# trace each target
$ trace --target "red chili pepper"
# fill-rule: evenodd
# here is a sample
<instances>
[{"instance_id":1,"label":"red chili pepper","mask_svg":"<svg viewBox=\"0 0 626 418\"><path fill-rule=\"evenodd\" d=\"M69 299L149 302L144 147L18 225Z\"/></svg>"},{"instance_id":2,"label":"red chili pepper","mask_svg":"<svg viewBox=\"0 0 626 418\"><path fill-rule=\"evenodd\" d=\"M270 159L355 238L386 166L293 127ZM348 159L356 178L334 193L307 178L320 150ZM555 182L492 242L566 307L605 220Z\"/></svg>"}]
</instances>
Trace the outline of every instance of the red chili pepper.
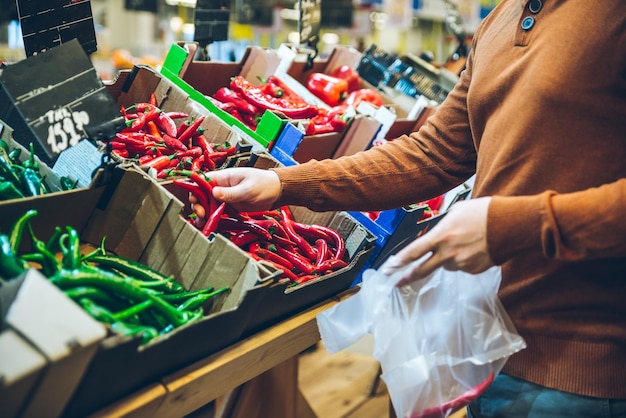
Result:
<instances>
[{"instance_id":1,"label":"red chili pepper","mask_svg":"<svg viewBox=\"0 0 626 418\"><path fill-rule=\"evenodd\" d=\"M315 266L316 270L319 272L324 272L328 270L334 271L346 267L348 263L340 259L332 258L324 261Z\"/></svg>"},{"instance_id":2,"label":"red chili pepper","mask_svg":"<svg viewBox=\"0 0 626 418\"><path fill-rule=\"evenodd\" d=\"M142 167L148 167L156 169L158 171L169 167L170 163L173 158L173 156L169 156L163 155L164 156L159 156L143 164L142 163Z\"/></svg>"},{"instance_id":3,"label":"red chili pepper","mask_svg":"<svg viewBox=\"0 0 626 418\"><path fill-rule=\"evenodd\" d=\"M155 106L157 105L157 101L156 96L154 92L153 91L150 95L149 102L150 104Z\"/></svg>"},{"instance_id":4,"label":"red chili pepper","mask_svg":"<svg viewBox=\"0 0 626 418\"><path fill-rule=\"evenodd\" d=\"M336 106L348 97L348 84L346 80L338 78L322 73L317 72L310 75L307 82L307 87L310 91L327 104L331 106Z\"/></svg>"},{"instance_id":5,"label":"red chili pepper","mask_svg":"<svg viewBox=\"0 0 626 418\"><path fill-rule=\"evenodd\" d=\"M226 202L221 202L217 207L209 216L202 230L202 235L208 236L216 231L220 219L225 210Z\"/></svg>"},{"instance_id":6,"label":"red chili pepper","mask_svg":"<svg viewBox=\"0 0 626 418\"><path fill-rule=\"evenodd\" d=\"M107 143L110 144L110 145L112 149L127 149L125 143L118 141L117 141L112 140Z\"/></svg>"},{"instance_id":7,"label":"red chili pepper","mask_svg":"<svg viewBox=\"0 0 626 418\"><path fill-rule=\"evenodd\" d=\"M285 269L291 271L294 267L293 263L276 253L271 251L264 248L255 248L252 252L264 259L269 260L280 265Z\"/></svg>"},{"instance_id":8,"label":"red chili pepper","mask_svg":"<svg viewBox=\"0 0 626 418\"><path fill-rule=\"evenodd\" d=\"M382 96L376 91L372 89L368 88L364 88L353 91L349 94L344 103L352 106L355 108L357 108L360 102L367 102L379 107L384 104Z\"/></svg>"},{"instance_id":9,"label":"red chili pepper","mask_svg":"<svg viewBox=\"0 0 626 418\"><path fill-rule=\"evenodd\" d=\"M166 134L170 136L175 137L177 132L177 128L176 123L169 115L170 114L161 111L155 121L156 125Z\"/></svg>"},{"instance_id":10,"label":"red chili pepper","mask_svg":"<svg viewBox=\"0 0 626 418\"><path fill-rule=\"evenodd\" d=\"M168 134L164 134L162 138L166 146L167 146L177 151L188 151L188 147L179 139L171 136Z\"/></svg>"},{"instance_id":11,"label":"red chili pepper","mask_svg":"<svg viewBox=\"0 0 626 418\"><path fill-rule=\"evenodd\" d=\"M183 112L176 111L172 111L170 112L166 112L166 114L169 118L174 119L184 119L188 118L189 115L187 113Z\"/></svg>"},{"instance_id":12,"label":"red chili pepper","mask_svg":"<svg viewBox=\"0 0 626 418\"><path fill-rule=\"evenodd\" d=\"M219 230L229 232L234 231L238 232L247 231L252 232L256 234L262 239L269 241L272 239L271 235L268 231L257 225L231 217L222 217L219 222Z\"/></svg>"},{"instance_id":13,"label":"red chili pepper","mask_svg":"<svg viewBox=\"0 0 626 418\"><path fill-rule=\"evenodd\" d=\"M124 149L113 149L112 152L113 153L117 155L118 157L123 158L128 158L129 156L130 155L128 150Z\"/></svg>"},{"instance_id":14,"label":"red chili pepper","mask_svg":"<svg viewBox=\"0 0 626 418\"><path fill-rule=\"evenodd\" d=\"M162 136L161 132L159 128L156 124L154 120L151 120L146 122L144 127L150 135L160 139Z\"/></svg>"},{"instance_id":15,"label":"red chili pepper","mask_svg":"<svg viewBox=\"0 0 626 418\"><path fill-rule=\"evenodd\" d=\"M127 145L131 145L142 148L145 148L146 144L145 137L143 134L141 140L137 137L126 134L128 133L119 132L121 133L116 133L116 141L123 143Z\"/></svg>"},{"instance_id":16,"label":"red chili pepper","mask_svg":"<svg viewBox=\"0 0 626 418\"><path fill-rule=\"evenodd\" d=\"M313 228L326 233L326 234L330 235L334 242L335 252L332 258L338 259L342 259L344 255L345 251L345 241L339 232L331 228L320 225L311 225Z\"/></svg>"},{"instance_id":17,"label":"red chili pepper","mask_svg":"<svg viewBox=\"0 0 626 418\"><path fill-rule=\"evenodd\" d=\"M320 238L315 241L317 253L317 258L315 262L315 269L319 271L321 263L327 260L329 256L328 242L325 240Z\"/></svg>"},{"instance_id":18,"label":"red chili pepper","mask_svg":"<svg viewBox=\"0 0 626 418\"><path fill-rule=\"evenodd\" d=\"M334 77L346 80L348 84L348 91L350 92L359 89L361 82L359 73L352 67L348 65L343 65L338 67L329 74Z\"/></svg>"},{"instance_id":19,"label":"red chili pepper","mask_svg":"<svg viewBox=\"0 0 626 418\"><path fill-rule=\"evenodd\" d=\"M310 275L305 275L298 277L295 281L298 285L303 284L312 280L317 279L321 276L314 274L308 274Z\"/></svg>"},{"instance_id":20,"label":"red chili pepper","mask_svg":"<svg viewBox=\"0 0 626 418\"><path fill-rule=\"evenodd\" d=\"M316 256L315 250L311 244L304 238L293 229L292 221L284 217L280 222L283 227L287 233L288 237L295 242L298 247L306 256L310 260L315 260Z\"/></svg>"},{"instance_id":21,"label":"red chili pepper","mask_svg":"<svg viewBox=\"0 0 626 418\"><path fill-rule=\"evenodd\" d=\"M192 137L203 122L205 120L206 116L202 115L196 118L185 131L181 133L178 137L179 140L184 143L188 140L192 138Z\"/></svg>"},{"instance_id":22,"label":"red chili pepper","mask_svg":"<svg viewBox=\"0 0 626 418\"><path fill-rule=\"evenodd\" d=\"M188 181L178 179L174 179L171 183L192 194L197 200L204 209L206 214L209 209L209 204L206 195L202 189L195 183Z\"/></svg>"},{"instance_id":23,"label":"red chili pepper","mask_svg":"<svg viewBox=\"0 0 626 418\"><path fill-rule=\"evenodd\" d=\"M260 87L252 85L242 76L236 76L231 80L230 87L235 91L240 93L250 102L259 108L265 110L270 110L283 113L286 117L295 119L312 117L318 113L317 108L305 102L298 102L286 101L282 98L278 99L264 93Z\"/></svg>"},{"instance_id":24,"label":"red chili pepper","mask_svg":"<svg viewBox=\"0 0 626 418\"><path fill-rule=\"evenodd\" d=\"M241 112L253 115L259 112L256 106L255 106L247 100L241 94L226 87L222 87L218 89L214 95L214 98L224 103L231 103L235 105L235 108Z\"/></svg>"},{"instance_id":25,"label":"red chili pepper","mask_svg":"<svg viewBox=\"0 0 626 418\"><path fill-rule=\"evenodd\" d=\"M297 253L280 246L269 246L270 251L275 251L279 255L285 258L292 263L295 269L300 271L306 274L311 274L316 270L313 264L303 256Z\"/></svg>"},{"instance_id":26,"label":"red chili pepper","mask_svg":"<svg viewBox=\"0 0 626 418\"><path fill-rule=\"evenodd\" d=\"M229 237L230 241L237 246L241 248L250 243L259 239L258 234L251 232L246 230L232 234Z\"/></svg>"}]
</instances>

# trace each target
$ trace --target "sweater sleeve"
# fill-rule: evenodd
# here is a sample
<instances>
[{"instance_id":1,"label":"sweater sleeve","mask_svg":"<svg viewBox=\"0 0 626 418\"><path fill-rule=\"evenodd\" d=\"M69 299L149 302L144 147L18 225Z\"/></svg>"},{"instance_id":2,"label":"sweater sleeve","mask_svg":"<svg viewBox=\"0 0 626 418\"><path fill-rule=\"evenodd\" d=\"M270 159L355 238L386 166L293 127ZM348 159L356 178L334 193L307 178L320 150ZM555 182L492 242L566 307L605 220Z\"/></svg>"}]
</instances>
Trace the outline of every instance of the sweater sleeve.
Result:
<instances>
[{"instance_id":1,"label":"sweater sleeve","mask_svg":"<svg viewBox=\"0 0 626 418\"><path fill-rule=\"evenodd\" d=\"M530 251L541 251L547 258L565 261L575 261L608 257L626 257L626 216L626 179L621 179L616 182L577 192L560 194L550 191L533 196L493 197L489 210L487 229L488 248L495 264L501 264L519 253Z\"/></svg>"},{"instance_id":2,"label":"sweater sleeve","mask_svg":"<svg viewBox=\"0 0 626 418\"><path fill-rule=\"evenodd\" d=\"M467 94L470 78L470 71L466 70L453 90L419 131L404 135L383 145L352 155L333 160L311 161L296 166L275 168L282 185L282 193L275 206L287 204L306 206L313 210L385 210L413 204L442 194L464 182L474 174L476 165L476 150L472 139L467 112Z\"/></svg>"}]
</instances>

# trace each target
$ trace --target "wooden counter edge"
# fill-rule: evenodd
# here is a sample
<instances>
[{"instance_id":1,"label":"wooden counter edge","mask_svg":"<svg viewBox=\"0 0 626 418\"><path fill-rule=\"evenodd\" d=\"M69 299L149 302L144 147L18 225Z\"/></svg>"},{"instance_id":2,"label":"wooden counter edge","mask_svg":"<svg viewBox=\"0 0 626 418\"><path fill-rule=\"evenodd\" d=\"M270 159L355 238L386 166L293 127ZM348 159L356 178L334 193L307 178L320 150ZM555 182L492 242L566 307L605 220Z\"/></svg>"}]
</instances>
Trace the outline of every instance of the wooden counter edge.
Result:
<instances>
[{"instance_id":1,"label":"wooden counter edge","mask_svg":"<svg viewBox=\"0 0 626 418\"><path fill-rule=\"evenodd\" d=\"M124 398L92 415L92 418L110 416L135 418L161 416L173 417L186 415L198 409L231 390L303 351L320 340L316 320L316 316L357 292L359 288L353 287L311 308L257 333L223 350L213 354L163 378L160 383L155 383Z\"/></svg>"}]
</instances>

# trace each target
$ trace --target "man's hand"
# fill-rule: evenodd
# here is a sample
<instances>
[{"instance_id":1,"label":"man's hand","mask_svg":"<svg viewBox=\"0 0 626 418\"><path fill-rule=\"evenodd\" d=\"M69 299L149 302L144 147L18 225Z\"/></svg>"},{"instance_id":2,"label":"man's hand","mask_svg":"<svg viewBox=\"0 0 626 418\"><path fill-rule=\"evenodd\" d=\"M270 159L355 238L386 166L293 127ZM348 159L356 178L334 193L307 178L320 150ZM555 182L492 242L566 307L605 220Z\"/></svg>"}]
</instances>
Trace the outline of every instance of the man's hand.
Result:
<instances>
[{"instance_id":1,"label":"man's hand","mask_svg":"<svg viewBox=\"0 0 626 418\"><path fill-rule=\"evenodd\" d=\"M485 197L457 202L433 229L417 239L386 261L383 273L389 275L404 266L428 254L420 265L402 277L397 285L402 286L426 277L440 267L453 271L460 270L473 274L481 273L494 265L488 252L486 229L488 208L491 198Z\"/></svg>"},{"instance_id":2,"label":"man's hand","mask_svg":"<svg viewBox=\"0 0 626 418\"><path fill-rule=\"evenodd\" d=\"M217 185L213 190L213 195L217 200L225 202L233 206L236 210L243 211L247 211L266 210L271 208L280 195L281 189L281 184L277 174L270 170L241 167L218 170L210 173L211 179L215 181Z\"/></svg>"}]
</instances>

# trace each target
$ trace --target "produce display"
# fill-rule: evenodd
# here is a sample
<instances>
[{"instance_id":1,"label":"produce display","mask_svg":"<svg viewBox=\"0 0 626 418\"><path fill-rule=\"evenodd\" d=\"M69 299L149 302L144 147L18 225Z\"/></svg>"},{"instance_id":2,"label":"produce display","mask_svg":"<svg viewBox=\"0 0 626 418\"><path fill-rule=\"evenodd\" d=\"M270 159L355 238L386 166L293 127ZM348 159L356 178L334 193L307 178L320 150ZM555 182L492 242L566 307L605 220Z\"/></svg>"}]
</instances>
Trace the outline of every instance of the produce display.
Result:
<instances>
[{"instance_id":1,"label":"produce display","mask_svg":"<svg viewBox=\"0 0 626 418\"><path fill-rule=\"evenodd\" d=\"M310 74L306 87L331 108L328 109L308 103L281 80L273 75L261 80L259 84L254 84L239 75L232 78L229 85L220 88L209 98L216 106L235 117L251 129L255 130L259 120L266 110L277 112L290 119L307 119L305 135L313 135L344 131L351 117L348 107L356 108L361 101L366 101L376 106L383 106L383 99L375 89L360 88L360 79L356 70L346 65L338 68L330 75L318 72Z\"/></svg>"},{"instance_id":2,"label":"produce display","mask_svg":"<svg viewBox=\"0 0 626 418\"><path fill-rule=\"evenodd\" d=\"M216 289L209 287L189 292L171 277L166 276L136 261L109 253L105 249L103 238L100 246L87 254L83 254L78 230L70 226L56 227L52 236L45 242L37 238L29 221L39 213L35 210L29 210L16 220L8 234L0 234L0 282L11 280L31 268L37 268L53 283L84 308L86 312L99 321L108 325L113 333L129 336L140 335L143 343L203 317L215 297L228 291L227 287ZM32 251L20 253L21 240L26 233L30 236Z\"/></svg>"},{"instance_id":3,"label":"produce display","mask_svg":"<svg viewBox=\"0 0 626 418\"><path fill-rule=\"evenodd\" d=\"M153 93L149 102L137 103L121 110L126 123L126 128L116 134L115 138L108 142L112 153L122 159L129 159L142 167L155 169L157 178L165 178L172 170L183 169L209 171L214 170L225 162L228 157L236 153L237 147L228 143L212 143L204 135L201 125L206 117L200 116L191 119L188 114L181 112L164 112L157 105Z\"/></svg>"},{"instance_id":4,"label":"produce display","mask_svg":"<svg viewBox=\"0 0 626 418\"><path fill-rule=\"evenodd\" d=\"M35 158L32 142L30 145L30 156L22 162L20 159L22 148L16 148L10 149L6 141L0 139L0 201L12 200L26 197L43 195L52 192L45 178L40 172L40 164ZM67 177L60 177L60 183L63 190L71 190L77 186L77 181L73 181Z\"/></svg>"},{"instance_id":5,"label":"produce display","mask_svg":"<svg viewBox=\"0 0 626 418\"><path fill-rule=\"evenodd\" d=\"M238 212L224 202L217 202L212 195L213 182L202 173L189 172L189 179L174 179L173 184L188 192L193 211L187 219L207 236L214 232L221 234L249 254L252 258L266 262L283 271L283 277L288 279L295 285L304 283L348 266L345 260L345 243L343 237L336 230L320 225L310 225L295 221L287 205L278 209L259 212Z\"/></svg>"}]
</instances>

